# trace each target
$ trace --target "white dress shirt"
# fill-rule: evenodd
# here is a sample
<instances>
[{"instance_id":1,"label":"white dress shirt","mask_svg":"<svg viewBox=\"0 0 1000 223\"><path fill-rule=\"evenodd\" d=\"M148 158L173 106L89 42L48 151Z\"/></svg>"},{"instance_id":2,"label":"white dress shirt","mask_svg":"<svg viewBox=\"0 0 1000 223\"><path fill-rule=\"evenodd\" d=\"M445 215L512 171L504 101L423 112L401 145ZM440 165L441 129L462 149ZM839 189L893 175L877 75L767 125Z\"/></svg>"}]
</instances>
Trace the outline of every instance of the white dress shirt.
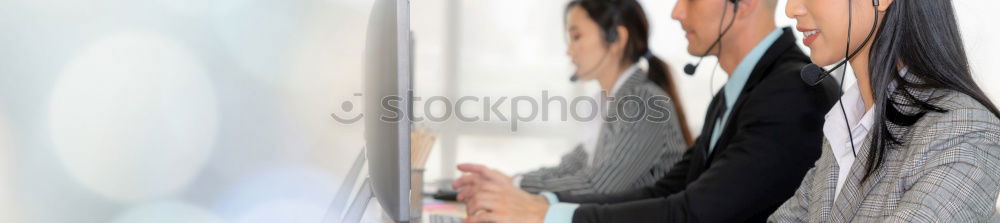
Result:
<instances>
[{"instance_id":1,"label":"white dress shirt","mask_svg":"<svg viewBox=\"0 0 1000 223\"><path fill-rule=\"evenodd\" d=\"M836 200L844 184L856 157L854 149L860 148L867 141L864 141L868 135L874 122L873 111L874 106L866 110L859 88L856 82L845 91L840 100L826 115L823 129L824 134L830 145L838 165L837 184L835 190L834 200ZM906 76L909 68L905 67L899 72L899 76ZM848 129L844 119L845 113L850 126L851 135L847 133ZM891 83L889 89L895 89L895 83ZM843 107L845 112L841 112L841 105L838 103L843 103ZM854 147L850 147L853 141ZM853 140L850 140L851 136L853 136Z\"/></svg>"},{"instance_id":2,"label":"white dress shirt","mask_svg":"<svg viewBox=\"0 0 1000 223\"><path fill-rule=\"evenodd\" d=\"M854 84L845 91L838 104L834 104L832 109L826 114L823 128L824 134L829 143L838 165L837 182L835 192L835 200L843 187L852 165L855 160L855 151L852 151L850 135L853 135L853 140L854 148L859 148L864 144L864 140L870 131L873 124L873 109L865 109L865 105L858 86ZM843 107L848 121L850 125L851 134L848 134L847 123L844 122L844 114L839 103L843 103Z\"/></svg>"}]
</instances>

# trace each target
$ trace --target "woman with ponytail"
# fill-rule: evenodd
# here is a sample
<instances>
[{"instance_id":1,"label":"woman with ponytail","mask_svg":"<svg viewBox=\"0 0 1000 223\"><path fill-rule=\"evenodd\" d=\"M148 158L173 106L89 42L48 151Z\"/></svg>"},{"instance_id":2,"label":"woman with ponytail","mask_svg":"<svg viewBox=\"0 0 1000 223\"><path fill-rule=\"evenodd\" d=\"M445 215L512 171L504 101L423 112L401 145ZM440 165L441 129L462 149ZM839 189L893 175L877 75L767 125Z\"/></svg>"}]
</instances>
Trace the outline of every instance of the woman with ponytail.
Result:
<instances>
[{"instance_id":1,"label":"woman with ponytail","mask_svg":"<svg viewBox=\"0 0 1000 223\"><path fill-rule=\"evenodd\" d=\"M666 64L655 56L648 48L649 25L642 7L634 0L577 0L568 4L565 13L568 42L567 53L577 67L573 80L578 81L595 81L600 85L602 92L594 98L601 104L599 114L589 121L583 142L572 151L563 156L560 164L507 178L510 183L528 192L554 191L576 194L608 194L652 185L656 180L663 177L677 161L681 159L691 139L686 127L677 98L677 92ZM641 68L642 61L648 63L648 73Z\"/></svg>"}]
</instances>

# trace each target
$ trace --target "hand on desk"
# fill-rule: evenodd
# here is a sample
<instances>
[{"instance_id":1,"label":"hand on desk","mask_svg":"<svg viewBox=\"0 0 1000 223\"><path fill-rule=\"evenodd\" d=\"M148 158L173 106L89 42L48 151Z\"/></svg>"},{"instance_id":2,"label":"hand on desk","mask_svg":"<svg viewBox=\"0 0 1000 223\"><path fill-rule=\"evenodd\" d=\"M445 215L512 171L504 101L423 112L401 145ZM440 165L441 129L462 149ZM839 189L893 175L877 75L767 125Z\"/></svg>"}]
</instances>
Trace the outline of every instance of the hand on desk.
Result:
<instances>
[{"instance_id":1,"label":"hand on desk","mask_svg":"<svg viewBox=\"0 0 1000 223\"><path fill-rule=\"evenodd\" d=\"M465 203L467 214L466 222L475 223L481 222L510 223L542 223L549 205L546 199L540 196L528 193L514 186L511 178L499 172L477 164L461 164L457 168L465 174L451 186L459 192L457 197L458 201Z\"/></svg>"}]
</instances>

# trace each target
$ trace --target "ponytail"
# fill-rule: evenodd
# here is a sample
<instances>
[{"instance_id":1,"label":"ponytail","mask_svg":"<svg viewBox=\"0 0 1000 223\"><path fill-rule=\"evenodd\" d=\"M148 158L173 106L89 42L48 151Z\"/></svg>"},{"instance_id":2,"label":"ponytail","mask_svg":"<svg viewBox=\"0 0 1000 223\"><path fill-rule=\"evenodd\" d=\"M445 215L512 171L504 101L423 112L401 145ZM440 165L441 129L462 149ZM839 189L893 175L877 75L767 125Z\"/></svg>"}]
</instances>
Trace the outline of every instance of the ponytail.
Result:
<instances>
[{"instance_id":1,"label":"ponytail","mask_svg":"<svg viewBox=\"0 0 1000 223\"><path fill-rule=\"evenodd\" d=\"M608 33L620 26L624 26L629 33L621 62L628 64L635 63L644 57L649 63L649 79L662 88L671 99L686 143L690 146L693 142L693 138L687 126L686 118L682 108L678 91L667 66L662 60L651 54L649 47L649 24L644 10L639 2L635 0L574 0L567 4L566 10L567 14L573 6L581 6L601 29ZM605 39L612 35L606 34Z\"/></svg>"},{"instance_id":2,"label":"ponytail","mask_svg":"<svg viewBox=\"0 0 1000 223\"><path fill-rule=\"evenodd\" d=\"M665 62L647 51L644 57L647 61L649 67L648 78L655 83L668 94L674 106L676 115L674 116L678 119L683 136L688 146L693 145L693 138L690 132L687 124L686 117L675 82L672 76L668 66Z\"/></svg>"}]
</instances>

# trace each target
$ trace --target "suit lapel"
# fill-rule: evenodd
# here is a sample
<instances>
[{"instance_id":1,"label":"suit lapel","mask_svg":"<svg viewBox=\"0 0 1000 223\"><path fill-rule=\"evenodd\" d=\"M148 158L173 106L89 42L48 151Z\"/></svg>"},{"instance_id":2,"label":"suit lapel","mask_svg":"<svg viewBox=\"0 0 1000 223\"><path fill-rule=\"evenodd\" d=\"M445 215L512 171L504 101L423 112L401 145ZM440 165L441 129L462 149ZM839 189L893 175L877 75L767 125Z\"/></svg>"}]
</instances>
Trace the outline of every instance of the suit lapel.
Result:
<instances>
[{"instance_id":1,"label":"suit lapel","mask_svg":"<svg viewBox=\"0 0 1000 223\"><path fill-rule=\"evenodd\" d=\"M884 176L886 170L885 166L876 170L863 184L861 181L867 171L866 164L869 158L871 149L868 137L866 137L857 153L858 154L850 168L848 175L838 197L837 197L833 207L832 216L834 222L851 222L866 197ZM834 191L835 187L830 190Z\"/></svg>"},{"instance_id":2,"label":"suit lapel","mask_svg":"<svg viewBox=\"0 0 1000 223\"><path fill-rule=\"evenodd\" d=\"M819 176L823 177L820 186L818 195L820 195L816 201L818 202L820 209L818 212L819 216L813 216L815 221L824 222L829 222L831 211L833 205L839 168L834 154L828 140L824 138L822 155L819 164L824 166L817 166Z\"/></svg>"},{"instance_id":3,"label":"suit lapel","mask_svg":"<svg viewBox=\"0 0 1000 223\"><path fill-rule=\"evenodd\" d=\"M715 144L715 148L712 149L713 153L708 155L707 161L713 159L715 155L725 148L732 134L735 134L738 120L736 118L740 110L745 103L751 90L765 78L770 72L776 63L785 55L787 50L791 47L795 47L795 38L790 28L785 27L780 37L772 44L754 67L747 81L736 100L723 126L718 140ZM717 118L711 118L712 124L705 126L714 127ZM720 90L716 97L723 97L724 93ZM723 114L716 114L709 117L717 117ZM724 108L725 104L718 104L718 106ZM711 130L707 135L711 135ZM720 102L725 100L716 100Z\"/></svg>"}]
</instances>

